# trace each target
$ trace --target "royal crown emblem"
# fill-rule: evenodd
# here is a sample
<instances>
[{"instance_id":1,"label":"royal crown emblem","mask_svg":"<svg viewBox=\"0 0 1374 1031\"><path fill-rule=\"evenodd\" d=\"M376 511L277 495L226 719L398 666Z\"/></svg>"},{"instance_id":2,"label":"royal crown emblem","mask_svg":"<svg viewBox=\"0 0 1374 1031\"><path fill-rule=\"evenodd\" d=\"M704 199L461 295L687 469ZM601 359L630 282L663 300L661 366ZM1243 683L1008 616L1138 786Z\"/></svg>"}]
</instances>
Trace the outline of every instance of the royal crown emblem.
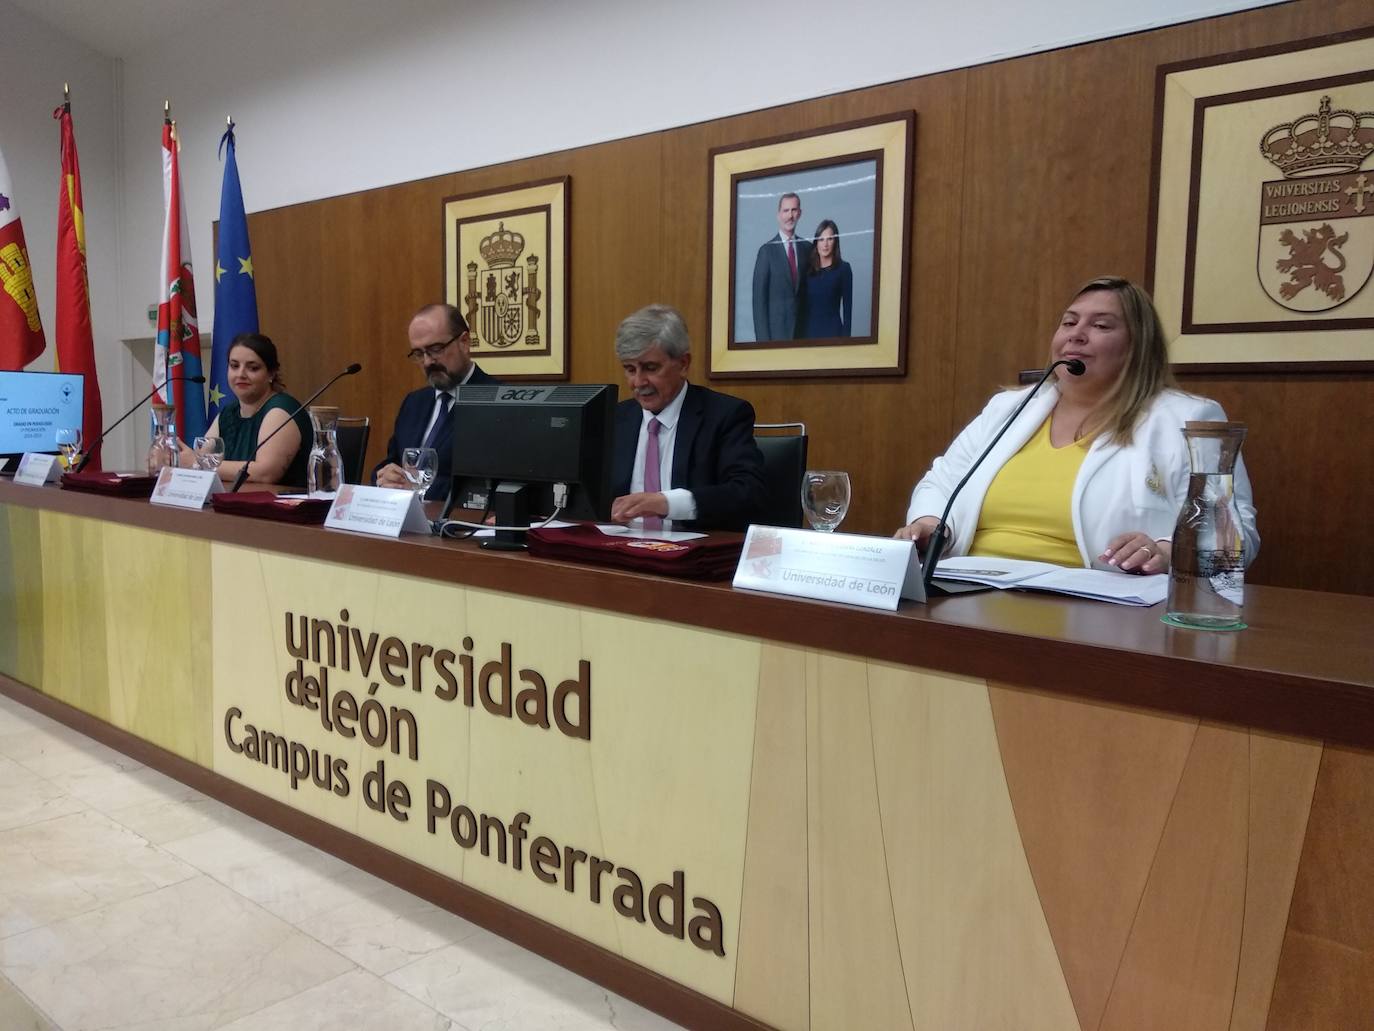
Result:
<instances>
[{"instance_id":1,"label":"royal crown emblem","mask_svg":"<svg viewBox=\"0 0 1374 1031\"><path fill-rule=\"evenodd\" d=\"M1330 310L1350 300L1366 286L1374 270L1374 174L1362 169L1374 151L1374 112L1333 107L1332 96L1322 96L1317 110L1271 128L1260 138L1259 151L1285 178L1261 183L1257 277L1266 294L1284 309L1307 314Z\"/></svg>"},{"instance_id":2,"label":"royal crown emblem","mask_svg":"<svg viewBox=\"0 0 1374 1031\"><path fill-rule=\"evenodd\" d=\"M1356 112L1349 110L1332 110L1330 96L1321 99L1317 113L1306 114L1292 122L1273 126L1260 141L1260 152L1287 178L1355 172L1374 151L1374 112Z\"/></svg>"},{"instance_id":3,"label":"royal crown emblem","mask_svg":"<svg viewBox=\"0 0 1374 1031\"><path fill-rule=\"evenodd\" d=\"M483 238L478 245L479 252L487 266L491 268L507 268L513 266L519 258L525 247L524 237L519 233L507 231L502 221L498 226L498 230Z\"/></svg>"}]
</instances>

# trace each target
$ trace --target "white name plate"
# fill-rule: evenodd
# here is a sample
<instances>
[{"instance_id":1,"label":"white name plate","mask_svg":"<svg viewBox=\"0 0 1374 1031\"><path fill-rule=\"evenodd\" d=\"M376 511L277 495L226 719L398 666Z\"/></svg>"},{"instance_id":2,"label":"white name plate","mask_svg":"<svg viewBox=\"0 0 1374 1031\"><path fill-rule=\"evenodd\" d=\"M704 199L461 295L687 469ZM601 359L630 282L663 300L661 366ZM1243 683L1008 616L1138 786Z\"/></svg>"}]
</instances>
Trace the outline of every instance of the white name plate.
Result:
<instances>
[{"instance_id":1,"label":"white name plate","mask_svg":"<svg viewBox=\"0 0 1374 1031\"><path fill-rule=\"evenodd\" d=\"M62 469L56 455L37 453L25 453L22 457L14 478L14 482L25 485L40 486L57 481L60 477Z\"/></svg>"},{"instance_id":2,"label":"white name plate","mask_svg":"<svg viewBox=\"0 0 1374 1031\"><path fill-rule=\"evenodd\" d=\"M219 485L218 472L179 468L163 467L160 472L150 500L152 504L171 506L197 510L202 509L209 501L210 495Z\"/></svg>"},{"instance_id":3,"label":"white name plate","mask_svg":"<svg viewBox=\"0 0 1374 1031\"><path fill-rule=\"evenodd\" d=\"M394 489L345 484L341 486L333 501L325 522L326 528L348 530L395 538L403 532L430 533L430 524L424 513L420 497L408 489Z\"/></svg>"},{"instance_id":4,"label":"white name plate","mask_svg":"<svg viewBox=\"0 0 1374 1031\"><path fill-rule=\"evenodd\" d=\"M750 526L733 582L736 587L895 611L901 598L918 601L926 601L919 559L913 542L895 539L762 526Z\"/></svg>"}]
</instances>

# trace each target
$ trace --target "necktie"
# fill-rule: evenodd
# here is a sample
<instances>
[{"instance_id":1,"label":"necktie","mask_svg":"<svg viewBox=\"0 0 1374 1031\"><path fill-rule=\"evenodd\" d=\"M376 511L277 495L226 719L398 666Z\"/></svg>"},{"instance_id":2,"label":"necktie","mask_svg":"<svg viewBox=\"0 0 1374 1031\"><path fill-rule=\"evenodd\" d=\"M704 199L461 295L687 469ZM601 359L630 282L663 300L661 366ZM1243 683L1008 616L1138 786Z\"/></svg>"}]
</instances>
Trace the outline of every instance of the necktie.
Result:
<instances>
[{"instance_id":1,"label":"necktie","mask_svg":"<svg viewBox=\"0 0 1374 1031\"><path fill-rule=\"evenodd\" d=\"M453 397L447 393L443 393L438 395L439 414L424 442L423 447L436 448L436 442L442 440L452 422L452 409Z\"/></svg>"},{"instance_id":2,"label":"necktie","mask_svg":"<svg viewBox=\"0 0 1374 1031\"><path fill-rule=\"evenodd\" d=\"M786 250L792 283L794 287L796 286L798 269L793 242L790 238L786 243Z\"/></svg>"},{"instance_id":3,"label":"necktie","mask_svg":"<svg viewBox=\"0 0 1374 1031\"><path fill-rule=\"evenodd\" d=\"M661 483L659 433L662 425L657 418L651 418L649 422L646 448L645 452L644 489L646 493L653 493L662 491ZM643 521L644 528L651 530L663 529L663 519L658 516L644 516Z\"/></svg>"}]
</instances>

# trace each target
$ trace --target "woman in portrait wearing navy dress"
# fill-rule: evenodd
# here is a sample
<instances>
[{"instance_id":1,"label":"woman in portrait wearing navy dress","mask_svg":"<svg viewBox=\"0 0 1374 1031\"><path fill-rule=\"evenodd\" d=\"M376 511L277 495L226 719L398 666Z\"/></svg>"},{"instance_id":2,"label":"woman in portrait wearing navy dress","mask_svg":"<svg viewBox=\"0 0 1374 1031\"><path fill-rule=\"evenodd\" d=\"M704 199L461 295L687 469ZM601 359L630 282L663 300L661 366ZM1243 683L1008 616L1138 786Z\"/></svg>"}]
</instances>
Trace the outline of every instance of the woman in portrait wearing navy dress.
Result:
<instances>
[{"instance_id":1,"label":"woman in portrait wearing navy dress","mask_svg":"<svg viewBox=\"0 0 1374 1031\"><path fill-rule=\"evenodd\" d=\"M821 339L851 336L853 279L851 266L841 258L841 246L837 224L827 218L819 224L815 234L803 287L804 296L800 306L803 313L802 331L798 336L803 339Z\"/></svg>"}]
</instances>

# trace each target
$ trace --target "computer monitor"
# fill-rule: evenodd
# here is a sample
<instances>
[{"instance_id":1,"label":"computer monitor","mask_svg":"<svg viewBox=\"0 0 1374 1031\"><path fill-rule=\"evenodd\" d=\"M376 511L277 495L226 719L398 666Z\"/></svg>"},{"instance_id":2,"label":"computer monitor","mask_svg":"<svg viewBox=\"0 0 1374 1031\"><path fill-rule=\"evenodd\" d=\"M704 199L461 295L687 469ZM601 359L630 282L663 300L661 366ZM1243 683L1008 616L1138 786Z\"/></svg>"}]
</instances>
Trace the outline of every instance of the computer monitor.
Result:
<instances>
[{"instance_id":1,"label":"computer monitor","mask_svg":"<svg viewBox=\"0 0 1374 1031\"><path fill-rule=\"evenodd\" d=\"M617 386L600 384L543 386L503 385L468 385L459 387L453 415L455 428L451 467L453 479L448 506L491 508L500 527L529 526L531 515L551 515L558 507L554 486L564 485L568 492L559 517L609 521L611 504L611 462ZM483 546L511 548L524 547L524 531L498 530L496 538Z\"/></svg>"},{"instance_id":2,"label":"computer monitor","mask_svg":"<svg viewBox=\"0 0 1374 1031\"><path fill-rule=\"evenodd\" d=\"M56 453L58 449L55 436L58 429L82 426L83 417L84 379L83 374L38 372L0 371L0 458L11 458L27 452L42 453Z\"/></svg>"}]
</instances>

